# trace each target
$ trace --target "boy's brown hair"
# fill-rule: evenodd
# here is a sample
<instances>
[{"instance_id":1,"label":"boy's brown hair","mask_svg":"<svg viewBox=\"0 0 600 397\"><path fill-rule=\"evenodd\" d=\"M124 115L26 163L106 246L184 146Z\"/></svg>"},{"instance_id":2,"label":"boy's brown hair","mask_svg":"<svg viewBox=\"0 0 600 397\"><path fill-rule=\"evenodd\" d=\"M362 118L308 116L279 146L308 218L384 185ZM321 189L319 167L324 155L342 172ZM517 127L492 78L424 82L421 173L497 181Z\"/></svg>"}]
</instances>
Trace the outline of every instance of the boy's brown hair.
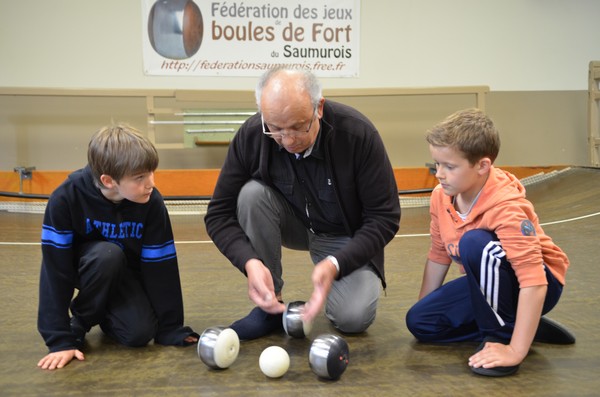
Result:
<instances>
[{"instance_id":1,"label":"boy's brown hair","mask_svg":"<svg viewBox=\"0 0 600 397\"><path fill-rule=\"evenodd\" d=\"M493 164L498 155L500 147L500 138L492 120L481 110L474 108L459 111L454 113L436 125L427 132L426 139L428 143L434 146L445 147L451 147L461 152L470 164L474 164L482 158L488 157Z\"/></svg>"},{"instance_id":2,"label":"boy's brown hair","mask_svg":"<svg viewBox=\"0 0 600 397\"><path fill-rule=\"evenodd\" d=\"M102 127L92 136L88 146L88 160L95 183L100 187L104 186L99 177L104 174L109 175L118 183L123 177L156 170L159 160L157 151L153 144L138 130L126 124L121 123Z\"/></svg>"}]
</instances>

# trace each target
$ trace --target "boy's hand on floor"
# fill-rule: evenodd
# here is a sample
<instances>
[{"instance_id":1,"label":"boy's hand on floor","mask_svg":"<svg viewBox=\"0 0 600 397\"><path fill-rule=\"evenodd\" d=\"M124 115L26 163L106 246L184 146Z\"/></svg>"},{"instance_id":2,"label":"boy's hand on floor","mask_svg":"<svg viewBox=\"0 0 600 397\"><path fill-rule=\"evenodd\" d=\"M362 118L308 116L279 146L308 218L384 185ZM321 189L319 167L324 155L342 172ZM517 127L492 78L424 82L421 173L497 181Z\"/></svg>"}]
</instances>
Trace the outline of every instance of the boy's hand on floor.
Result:
<instances>
[{"instance_id":1,"label":"boy's hand on floor","mask_svg":"<svg viewBox=\"0 0 600 397\"><path fill-rule=\"evenodd\" d=\"M487 342L484 348L469 358L469 366L476 368L482 367L485 368L504 367L518 365L523 361L524 357L515 352L510 345L506 345L501 343Z\"/></svg>"},{"instance_id":2,"label":"boy's hand on floor","mask_svg":"<svg viewBox=\"0 0 600 397\"><path fill-rule=\"evenodd\" d=\"M75 349L71 350L66 350L57 352L49 353L38 362L37 366L43 369L52 370L56 369L60 369L67 365L73 358L77 358L79 361L83 361L85 358L83 353L80 350Z\"/></svg>"}]
</instances>

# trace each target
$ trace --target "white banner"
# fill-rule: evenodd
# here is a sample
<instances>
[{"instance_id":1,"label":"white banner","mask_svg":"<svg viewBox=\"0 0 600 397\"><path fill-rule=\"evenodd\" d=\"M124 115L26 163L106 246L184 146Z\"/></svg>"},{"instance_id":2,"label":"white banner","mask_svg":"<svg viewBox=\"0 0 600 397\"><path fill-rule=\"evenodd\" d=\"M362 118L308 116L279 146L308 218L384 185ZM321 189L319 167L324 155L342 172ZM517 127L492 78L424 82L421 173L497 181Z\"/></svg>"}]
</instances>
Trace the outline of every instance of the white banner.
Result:
<instances>
[{"instance_id":1,"label":"white banner","mask_svg":"<svg viewBox=\"0 0 600 397\"><path fill-rule=\"evenodd\" d=\"M144 70L147 75L178 76L258 76L266 70L279 65L310 70L320 77L355 77L359 75L360 0L305 0L299 1L272 0L220 1L198 0L142 0L143 24L143 58Z\"/></svg>"}]
</instances>

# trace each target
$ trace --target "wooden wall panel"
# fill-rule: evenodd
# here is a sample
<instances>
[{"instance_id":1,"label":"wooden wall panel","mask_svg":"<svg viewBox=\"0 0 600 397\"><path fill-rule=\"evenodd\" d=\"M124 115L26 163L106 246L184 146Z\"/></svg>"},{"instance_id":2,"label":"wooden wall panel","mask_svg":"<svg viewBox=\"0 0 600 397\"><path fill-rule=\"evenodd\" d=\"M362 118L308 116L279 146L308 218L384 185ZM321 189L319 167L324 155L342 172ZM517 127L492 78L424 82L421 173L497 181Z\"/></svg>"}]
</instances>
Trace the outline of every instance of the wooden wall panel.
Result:
<instances>
[{"instance_id":1,"label":"wooden wall panel","mask_svg":"<svg viewBox=\"0 0 600 397\"><path fill-rule=\"evenodd\" d=\"M219 169L163 170L158 169L155 174L155 184L164 196L211 196L219 174ZM399 191L425 189L434 187L437 183L435 176L431 174L429 168L425 167L417 168L395 168L394 171ZM42 171L34 170L31 179L23 181L23 194L49 195L67 176L72 171ZM544 172L545 173L564 168L565 166L519 167L501 167L515 174L519 179ZM20 188L18 172L10 172L0 171L0 192L7 192L18 193ZM20 201L24 199L0 196L0 201Z\"/></svg>"}]
</instances>

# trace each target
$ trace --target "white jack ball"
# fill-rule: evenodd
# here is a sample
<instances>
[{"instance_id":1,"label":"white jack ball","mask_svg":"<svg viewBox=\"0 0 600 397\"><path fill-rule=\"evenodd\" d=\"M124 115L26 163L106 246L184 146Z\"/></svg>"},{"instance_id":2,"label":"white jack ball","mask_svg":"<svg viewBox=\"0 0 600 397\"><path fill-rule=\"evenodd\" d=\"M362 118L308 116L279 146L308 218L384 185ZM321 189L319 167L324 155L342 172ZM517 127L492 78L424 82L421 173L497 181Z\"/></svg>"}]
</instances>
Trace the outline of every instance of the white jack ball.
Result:
<instances>
[{"instance_id":1,"label":"white jack ball","mask_svg":"<svg viewBox=\"0 0 600 397\"><path fill-rule=\"evenodd\" d=\"M259 366L261 370L267 377L274 378L278 378L283 376L288 371L290 363L290 359L286 350L278 346L271 346L265 349L264 349L259 358Z\"/></svg>"}]
</instances>

